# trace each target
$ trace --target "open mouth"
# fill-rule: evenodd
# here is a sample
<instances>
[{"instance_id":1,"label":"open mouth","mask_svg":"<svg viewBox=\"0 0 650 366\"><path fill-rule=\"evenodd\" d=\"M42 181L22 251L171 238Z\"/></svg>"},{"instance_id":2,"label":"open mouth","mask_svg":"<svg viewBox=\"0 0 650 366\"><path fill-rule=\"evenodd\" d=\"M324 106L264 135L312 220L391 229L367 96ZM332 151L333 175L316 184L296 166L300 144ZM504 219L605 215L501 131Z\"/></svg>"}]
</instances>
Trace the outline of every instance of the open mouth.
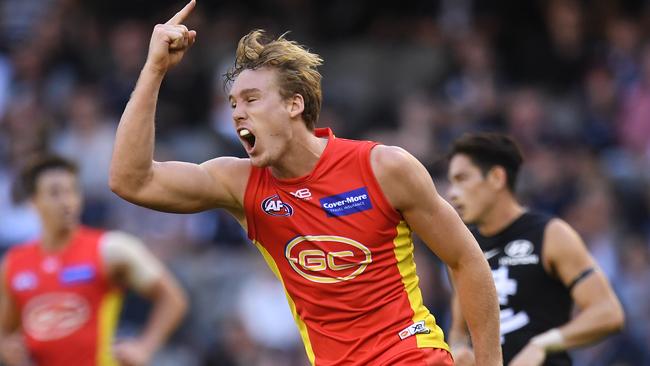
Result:
<instances>
[{"instance_id":1,"label":"open mouth","mask_svg":"<svg viewBox=\"0 0 650 366\"><path fill-rule=\"evenodd\" d=\"M249 130L245 128L243 128L238 131L240 138L245 144L247 148L247 150L249 150L253 149L255 145L256 139L253 133Z\"/></svg>"}]
</instances>

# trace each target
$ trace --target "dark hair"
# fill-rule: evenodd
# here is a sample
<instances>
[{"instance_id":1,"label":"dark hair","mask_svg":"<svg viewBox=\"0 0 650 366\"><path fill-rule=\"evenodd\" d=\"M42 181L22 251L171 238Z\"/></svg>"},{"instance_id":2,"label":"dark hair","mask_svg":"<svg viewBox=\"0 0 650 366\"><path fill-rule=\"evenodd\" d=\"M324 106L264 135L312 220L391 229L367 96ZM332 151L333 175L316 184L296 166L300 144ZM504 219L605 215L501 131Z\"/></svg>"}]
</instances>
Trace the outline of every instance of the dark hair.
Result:
<instances>
[{"instance_id":1,"label":"dark hair","mask_svg":"<svg viewBox=\"0 0 650 366\"><path fill-rule=\"evenodd\" d=\"M510 191L514 192L518 173L523 160L521 151L513 139L506 135L497 133L469 133L462 136L454 142L450 153L447 158L451 159L454 155L461 154L466 155L481 171L484 175L495 166L500 166L504 168L507 178L507 185Z\"/></svg>"},{"instance_id":2,"label":"dark hair","mask_svg":"<svg viewBox=\"0 0 650 366\"><path fill-rule=\"evenodd\" d=\"M62 169L76 175L78 171L77 165L73 162L60 156L52 155L46 155L37 157L24 166L15 182L13 189L13 194L15 202L19 202L31 197L36 193L36 185L39 177L46 171L57 169Z\"/></svg>"}]
</instances>

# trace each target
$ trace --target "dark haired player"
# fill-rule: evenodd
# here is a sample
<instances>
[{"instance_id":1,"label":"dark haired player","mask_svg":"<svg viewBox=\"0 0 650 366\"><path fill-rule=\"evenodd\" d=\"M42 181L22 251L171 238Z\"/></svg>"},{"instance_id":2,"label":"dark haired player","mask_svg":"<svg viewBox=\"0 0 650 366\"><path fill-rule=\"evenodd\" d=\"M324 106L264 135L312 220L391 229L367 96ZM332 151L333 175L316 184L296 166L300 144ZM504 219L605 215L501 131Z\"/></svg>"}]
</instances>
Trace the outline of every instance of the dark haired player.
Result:
<instances>
[{"instance_id":1,"label":"dark haired player","mask_svg":"<svg viewBox=\"0 0 650 366\"><path fill-rule=\"evenodd\" d=\"M500 303L500 327L504 364L517 365L570 365L571 361L566 350L591 343L623 327L624 315L618 299L577 233L563 220L525 209L515 198L514 189L518 172L523 159L519 149L509 137L499 134L483 133L466 135L455 141L450 156L448 176L451 183L449 198L478 241L491 267ZM465 322L454 299L454 313L450 335L450 341L457 365L473 364ZM579 309L575 316L571 316L573 304Z\"/></svg>"},{"instance_id":2,"label":"dark haired player","mask_svg":"<svg viewBox=\"0 0 650 366\"><path fill-rule=\"evenodd\" d=\"M3 259L0 292L0 359L10 366L38 365L61 366L147 365L156 351L178 324L186 309L185 295L174 279L138 239L122 232L97 230L80 225L80 212L82 205L76 166L72 163L59 157L46 156L25 168L18 182L35 207L41 219L42 235L38 240L13 247ZM115 343L114 334L121 307L124 287L128 287L151 300L153 305L150 317L139 337Z\"/></svg>"}]
</instances>

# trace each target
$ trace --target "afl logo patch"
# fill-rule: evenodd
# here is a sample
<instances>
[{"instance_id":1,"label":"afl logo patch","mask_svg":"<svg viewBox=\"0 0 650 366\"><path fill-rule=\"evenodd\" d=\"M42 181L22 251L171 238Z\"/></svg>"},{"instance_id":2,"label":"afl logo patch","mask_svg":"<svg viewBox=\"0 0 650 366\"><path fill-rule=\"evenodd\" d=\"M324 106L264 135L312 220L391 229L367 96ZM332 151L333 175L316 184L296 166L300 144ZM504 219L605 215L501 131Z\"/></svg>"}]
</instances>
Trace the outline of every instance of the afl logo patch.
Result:
<instances>
[{"instance_id":1,"label":"afl logo patch","mask_svg":"<svg viewBox=\"0 0 650 366\"><path fill-rule=\"evenodd\" d=\"M285 255L292 269L307 280L319 283L334 283L351 280L363 273L372 260L371 252L366 246L354 240L339 236L322 235L318 236L299 236L289 241L285 249Z\"/></svg>"},{"instance_id":2,"label":"afl logo patch","mask_svg":"<svg viewBox=\"0 0 650 366\"><path fill-rule=\"evenodd\" d=\"M25 307L22 318L24 329L33 339L40 341L49 341L66 337L81 328L88 320L90 316L90 308L88 302L82 297L73 293L65 293L61 292L41 295L30 300Z\"/></svg>"},{"instance_id":3,"label":"afl logo patch","mask_svg":"<svg viewBox=\"0 0 650 366\"><path fill-rule=\"evenodd\" d=\"M505 252L509 257L516 258L521 258L532 254L534 249L533 245L530 241L526 240L514 240L507 244L505 248Z\"/></svg>"},{"instance_id":4,"label":"afl logo patch","mask_svg":"<svg viewBox=\"0 0 650 366\"><path fill-rule=\"evenodd\" d=\"M276 194L263 200L261 206L262 210L267 214L273 216L285 216L287 217L293 215L293 210L292 206L282 201L279 197L280 196Z\"/></svg>"},{"instance_id":5,"label":"afl logo patch","mask_svg":"<svg viewBox=\"0 0 650 366\"><path fill-rule=\"evenodd\" d=\"M37 287L38 283L38 279L35 273L31 271L24 271L17 274L13 279L12 284L13 288L17 291L25 291L33 289Z\"/></svg>"}]
</instances>

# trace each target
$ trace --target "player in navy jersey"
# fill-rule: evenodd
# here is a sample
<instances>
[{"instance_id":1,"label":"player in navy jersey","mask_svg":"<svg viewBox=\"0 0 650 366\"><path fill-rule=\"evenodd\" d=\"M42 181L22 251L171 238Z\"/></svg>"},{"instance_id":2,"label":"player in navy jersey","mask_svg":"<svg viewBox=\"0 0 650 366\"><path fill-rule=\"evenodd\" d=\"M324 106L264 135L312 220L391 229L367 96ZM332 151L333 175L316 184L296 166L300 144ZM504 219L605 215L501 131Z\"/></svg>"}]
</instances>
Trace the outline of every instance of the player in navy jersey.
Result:
<instances>
[{"instance_id":1,"label":"player in navy jersey","mask_svg":"<svg viewBox=\"0 0 650 366\"><path fill-rule=\"evenodd\" d=\"M563 220L525 209L518 201L514 193L517 174L523 158L515 142L505 135L489 133L467 134L454 142L450 156L448 176L451 183L449 198L478 241L491 268L500 302L500 328L504 365L571 365L571 360L566 350L591 343L623 328L624 319L622 308L607 279L600 270L577 233ZM457 365L474 365L468 334L464 321L454 297L450 344ZM574 303L579 311L571 317Z\"/></svg>"}]
</instances>

